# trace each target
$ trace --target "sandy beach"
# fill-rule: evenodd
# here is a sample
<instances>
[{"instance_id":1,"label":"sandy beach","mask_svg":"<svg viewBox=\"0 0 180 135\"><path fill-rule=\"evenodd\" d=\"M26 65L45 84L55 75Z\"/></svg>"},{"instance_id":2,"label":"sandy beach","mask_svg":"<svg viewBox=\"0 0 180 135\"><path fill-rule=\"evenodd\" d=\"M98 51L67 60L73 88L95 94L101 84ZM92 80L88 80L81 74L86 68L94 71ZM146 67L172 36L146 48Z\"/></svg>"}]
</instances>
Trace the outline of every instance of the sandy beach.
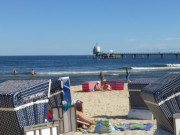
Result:
<instances>
[{"instance_id":1,"label":"sandy beach","mask_svg":"<svg viewBox=\"0 0 180 135\"><path fill-rule=\"evenodd\" d=\"M114 126L125 123L127 124L130 123L138 123L142 124L149 123L153 123L153 126L150 131L139 130L135 130L117 131L113 133L108 134L111 135L153 135L156 129L156 120L144 120L128 119L127 117L129 109L129 96L128 91L127 84L125 84L124 90L117 90L102 92L82 92L82 87L81 85L75 86L71 86L71 92L72 100L74 100L78 99L82 101L83 101L83 113L92 118L98 120L110 120L111 124ZM68 135L81 135L83 131L87 129L82 129L82 128L75 132L65 133ZM97 134L92 132L94 132L94 130L95 126L93 125L88 129L90 133L88 134Z\"/></svg>"}]
</instances>

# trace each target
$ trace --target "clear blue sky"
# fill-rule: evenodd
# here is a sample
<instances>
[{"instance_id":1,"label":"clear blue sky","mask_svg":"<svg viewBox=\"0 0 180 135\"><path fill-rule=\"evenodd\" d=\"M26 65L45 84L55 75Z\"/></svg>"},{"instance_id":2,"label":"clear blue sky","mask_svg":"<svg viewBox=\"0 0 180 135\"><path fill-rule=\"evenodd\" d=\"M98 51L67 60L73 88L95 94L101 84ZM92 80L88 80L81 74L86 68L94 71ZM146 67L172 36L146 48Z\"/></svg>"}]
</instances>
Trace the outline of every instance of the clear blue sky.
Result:
<instances>
[{"instance_id":1,"label":"clear blue sky","mask_svg":"<svg viewBox=\"0 0 180 135\"><path fill-rule=\"evenodd\" d=\"M52 0L0 0L0 55L87 55L92 53L93 48L97 41L102 51L108 51L112 48L115 52L140 51L165 51L169 50L172 51L180 49L180 0Z\"/></svg>"}]
</instances>

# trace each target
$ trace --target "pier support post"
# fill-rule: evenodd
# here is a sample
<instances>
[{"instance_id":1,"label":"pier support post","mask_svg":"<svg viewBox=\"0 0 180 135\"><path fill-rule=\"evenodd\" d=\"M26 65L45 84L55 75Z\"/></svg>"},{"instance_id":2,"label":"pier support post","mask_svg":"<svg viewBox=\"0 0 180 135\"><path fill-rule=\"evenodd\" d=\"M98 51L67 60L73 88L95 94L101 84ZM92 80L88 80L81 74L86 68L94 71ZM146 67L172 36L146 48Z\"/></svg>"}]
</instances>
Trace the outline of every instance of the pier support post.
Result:
<instances>
[{"instance_id":1,"label":"pier support post","mask_svg":"<svg viewBox=\"0 0 180 135\"><path fill-rule=\"evenodd\" d=\"M133 59L136 59L136 54L133 54Z\"/></svg>"},{"instance_id":2,"label":"pier support post","mask_svg":"<svg viewBox=\"0 0 180 135\"><path fill-rule=\"evenodd\" d=\"M176 59L178 59L178 54L176 54Z\"/></svg>"},{"instance_id":3,"label":"pier support post","mask_svg":"<svg viewBox=\"0 0 180 135\"><path fill-rule=\"evenodd\" d=\"M121 57L122 55L122 59L124 59L124 55L122 53Z\"/></svg>"},{"instance_id":4,"label":"pier support post","mask_svg":"<svg viewBox=\"0 0 180 135\"><path fill-rule=\"evenodd\" d=\"M161 59L164 59L164 54L161 54Z\"/></svg>"},{"instance_id":5,"label":"pier support post","mask_svg":"<svg viewBox=\"0 0 180 135\"><path fill-rule=\"evenodd\" d=\"M147 59L149 59L150 54L147 54Z\"/></svg>"},{"instance_id":6,"label":"pier support post","mask_svg":"<svg viewBox=\"0 0 180 135\"><path fill-rule=\"evenodd\" d=\"M144 55L142 55L142 59L144 59Z\"/></svg>"}]
</instances>

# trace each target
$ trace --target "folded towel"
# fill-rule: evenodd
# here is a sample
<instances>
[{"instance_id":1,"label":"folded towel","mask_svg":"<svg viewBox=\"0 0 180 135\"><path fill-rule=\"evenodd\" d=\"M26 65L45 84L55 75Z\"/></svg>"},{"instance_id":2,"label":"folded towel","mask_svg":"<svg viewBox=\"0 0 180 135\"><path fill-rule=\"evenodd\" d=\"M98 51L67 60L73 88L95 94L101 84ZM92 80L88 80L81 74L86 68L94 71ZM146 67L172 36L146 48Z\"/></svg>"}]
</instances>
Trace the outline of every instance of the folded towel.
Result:
<instances>
[{"instance_id":1,"label":"folded towel","mask_svg":"<svg viewBox=\"0 0 180 135\"><path fill-rule=\"evenodd\" d=\"M109 120L100 120L100 121L96 123L96 127L95 128L94 133L100 133L98 134L107 133L111 133L115 132L115 130L113 126L111 124Z\"/></svg>"}]
</instances>

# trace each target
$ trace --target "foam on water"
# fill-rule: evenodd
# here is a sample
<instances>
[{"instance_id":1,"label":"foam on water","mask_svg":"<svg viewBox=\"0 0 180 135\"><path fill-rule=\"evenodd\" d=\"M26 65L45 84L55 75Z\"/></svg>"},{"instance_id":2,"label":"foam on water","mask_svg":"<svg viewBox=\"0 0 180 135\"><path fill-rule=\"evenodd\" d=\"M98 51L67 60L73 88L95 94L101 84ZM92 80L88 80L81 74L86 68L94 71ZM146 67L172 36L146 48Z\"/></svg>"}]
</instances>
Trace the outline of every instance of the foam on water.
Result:
<instances>
[{"instance_id":1,"label":"foam on water","mask_svg":"<svg viewBox=\"0 0 180 135\"><path fill-rule=\"evenodd\" d=\"M122 70L102 70L104 71L100 70L98 71L75 71L71 72L73 71L68 71L67 73L67 71L53 72L41 72L35 73L40 75L42 74L46 74L49 75L47 74L51 75L49 74L54 75L52 74L57 75L74 74L99 74L101 72L108 74L111 73L121 73L126 71Z\"/></svg>"},{"instance_id":2,"label":"foam on water","mask_svg":"<svg viewBox=\"0 0 180 135\"><path fill-rule=\"evenodd\" d=\"M180 64L165 64L169 67L180 67Z\"/></svg>"},{"instance_id":3,"label":"foam on water","mask_svg":"<svg viewBox=\"0 0 180 135\"><path fill-rule=\"evenodd\" d=\"M158 66L154 67L132 67L133 72L134 71L138 71L136 72L141 71L153 71L166 70L175 70L180 69L180 64L165 64L168 65L163 67L163 66L156 67Z\"/></svg>"}]
</instances>

